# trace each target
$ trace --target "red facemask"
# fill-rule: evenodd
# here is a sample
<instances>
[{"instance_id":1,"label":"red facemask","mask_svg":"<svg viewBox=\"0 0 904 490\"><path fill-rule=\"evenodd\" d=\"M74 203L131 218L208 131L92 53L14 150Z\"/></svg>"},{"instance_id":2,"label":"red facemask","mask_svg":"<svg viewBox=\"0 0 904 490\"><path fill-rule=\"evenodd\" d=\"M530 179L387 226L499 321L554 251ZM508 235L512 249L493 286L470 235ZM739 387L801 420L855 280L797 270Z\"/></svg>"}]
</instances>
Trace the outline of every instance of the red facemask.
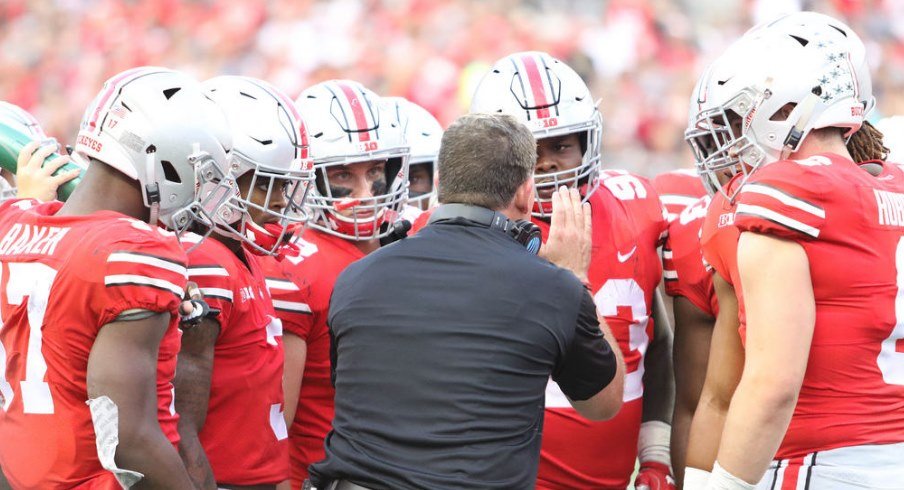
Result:
<instances>
[{"instance_id":1,"label":"red facemask","mask_svg":"<svg viewBox=\"0 0 904 490\"><path fill-rule=\"evenodd\" d=\"M245 233L248 238L264 250L275 251L275 258L280 261L287 256L292 257L296 257L300 252L299 247L290 240L303 227L303 223L294 223L287 226L284 235L282 225L274 223L267 223L262 227L249 220L246 224ZM262 256L267 254L253 247L248 247L248 250L253 254Z\"/></svg>"},{"instance_id":2,"label":"red facemask","mask_svg":"<svg viewBox=\"0 0 904 490\"><path fill-rule=\"evenodd\" d=\"M375 237L379 232L383 224L387 222L394 222L398 213L391 210L386 209L374 220L370 218L360 222L351 222L337 219L330 215L328 216L329 226L336 232L351 236L357 236L362 239L369 239Z\"/></svg>"}]
</instances>

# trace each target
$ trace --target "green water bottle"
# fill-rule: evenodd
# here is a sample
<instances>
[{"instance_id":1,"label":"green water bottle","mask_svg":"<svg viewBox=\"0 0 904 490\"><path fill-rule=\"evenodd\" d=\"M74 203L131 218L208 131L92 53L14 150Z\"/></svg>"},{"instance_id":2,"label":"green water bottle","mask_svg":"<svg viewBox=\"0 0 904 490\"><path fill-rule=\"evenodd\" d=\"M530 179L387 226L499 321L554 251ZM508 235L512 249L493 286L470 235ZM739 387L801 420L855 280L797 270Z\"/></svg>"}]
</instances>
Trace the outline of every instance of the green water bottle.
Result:
<instances>
[{"instance_id":1,"label":"green water bottle","mask_svg":"<svg viewBox=\"0 0 904 490\"><path fill-rule=\"evenodd\" d=\"M35 139L35 137L27 133L27 127L21 127L13 121L4 120L0 117L0 167L15 175L17 168L18 156L22 148ZM83 176L85 169L71 161L57 170L53 175L57 175L77 168L82 173L76 178L65 183L58 188L57 193L58 199L62 201L67 200ZM45 159L45 164L61 157L59 153L53 153Z\"/></svg>"}]
</instances>

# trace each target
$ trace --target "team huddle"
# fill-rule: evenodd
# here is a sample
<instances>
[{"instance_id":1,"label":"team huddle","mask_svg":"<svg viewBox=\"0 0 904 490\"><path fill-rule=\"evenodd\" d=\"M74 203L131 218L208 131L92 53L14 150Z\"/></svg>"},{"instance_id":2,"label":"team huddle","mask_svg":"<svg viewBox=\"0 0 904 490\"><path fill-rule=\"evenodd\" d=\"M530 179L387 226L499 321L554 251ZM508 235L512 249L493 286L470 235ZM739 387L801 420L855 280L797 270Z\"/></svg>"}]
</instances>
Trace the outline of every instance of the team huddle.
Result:
<instances>
[{"instance_id":1,"label":"team huddle","mask_svg":"<svg viewBox=\"0 0 904 490\"><path fill-rule=\"evenodd\" d=\"M71 158L85 173L65 203L45 196L78 173L51 175L65 160L40 175L47 139L33 117L9 103L0 107L0 123L33 136L19 157L19 171L35 172L42 186L4 192L0 223L0 468L10 488L303 488L309 465L322 460L334 413L328 313L335 280L349 264L424 227L443 192L435 187L442 127L426 110L402 98L379 96L355 81L331 80L307 88L294 100L267 82L247 77L221 76L203 82L166 68L140 67L110 77L85 111ZM852 29L831 17L802 11L753 28L707 67L692 94L685 138L693 149L697 171L674 171L649 179L603 166L601 113L584 80L568 65L542 52L519 52L498 60L475 88L470 112L513 115L537 138L533 220L547 240L555 190L574 187L592 208L593 233L588 285L600 317L616 337L625 369L623 404L616 417L599 423L581 418L555 383L548 383L537 487L542 489L627 488L653 489L789 489L904 488L904 272L904 167L883 162L888 153L880 132L864 120L875 105L864 46ZM660 282L673 301L674 329L659 291Z\"/></svg>"}]
</instances>

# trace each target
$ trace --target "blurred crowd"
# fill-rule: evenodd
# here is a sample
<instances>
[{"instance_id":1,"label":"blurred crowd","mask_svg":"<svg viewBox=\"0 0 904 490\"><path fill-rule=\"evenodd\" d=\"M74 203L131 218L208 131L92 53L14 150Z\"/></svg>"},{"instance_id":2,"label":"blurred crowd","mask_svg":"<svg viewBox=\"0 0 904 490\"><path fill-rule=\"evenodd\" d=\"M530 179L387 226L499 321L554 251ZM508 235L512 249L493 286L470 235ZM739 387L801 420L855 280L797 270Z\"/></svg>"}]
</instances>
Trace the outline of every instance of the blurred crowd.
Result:
<instances>
[{"instance_id":1,"label":"blurred crowd","mask_svg":"<svg viewBox=\"0 0 904 490\"><path fill-rule=\"evenodd\" d=\"M607 165L649 175L690 164L692 159L682 139L690 93L701 68L714 55L753 24L786 11L809 9L837 16L861 34L868 47L878 108L871 119L904 112L904 2L892 0L247 0L1 0L0 5L0 98L19 105L35 114L49 134L69 143L75 136L82 111L107 77L131 66L160 65L188 71L201 79L220 74L242 74L266 79L291 94L326 78L353 78L382 95L402 95L430 110L445 125L467 109L473 87L493 61L514 51L544 50L578 70L599 99L604 119L604 159Z\"/></svg>"}]
</instances>

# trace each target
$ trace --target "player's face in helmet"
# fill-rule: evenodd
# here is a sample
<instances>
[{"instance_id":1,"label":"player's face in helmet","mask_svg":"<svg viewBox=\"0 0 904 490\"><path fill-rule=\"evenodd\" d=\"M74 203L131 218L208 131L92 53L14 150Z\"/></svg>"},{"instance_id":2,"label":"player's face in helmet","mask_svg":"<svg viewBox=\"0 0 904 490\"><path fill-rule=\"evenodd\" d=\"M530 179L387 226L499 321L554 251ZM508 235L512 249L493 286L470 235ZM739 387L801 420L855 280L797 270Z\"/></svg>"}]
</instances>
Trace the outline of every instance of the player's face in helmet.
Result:
<instances>
[{"instance_id":1,"label":"player's face in helmet","mask_svg":"<svg viewBox=\"0 0 904 490\"><path fill-rule=\"evenodd\" d=\"M412 164L409 169L409 196L413 198L426 194L432 191L433 187L433 178L430 167L431 163L422 163L420 164ZM418 205L421 209L426 210L429 206L429 202L425 200L421 200Z\"/></svg>"},{"instance_id":2,"label":"player's face in helmet","mask_svg":"<svg viewBox=\"0 0 904 490\"><path fill-rule=\"evenodd\" d=\"M537 143L537 160L535 168L535 183L544 183L543 175L558 172L575 169L582 164L583 154L580 138L576 133L564 135L539 139ZM547 199L551 197L555 189L551 187L541 187L538 191L540 198Z\"/></svg>"},{"instance_id":3,"label":"player's face in helmet","mask_svg":"<svg viewBox=\"0 0 904 490\"><path fill-rule=\"evenodd\" d=\"M247 172L236 180L242 196L248 196L248 201L257 206L249 206L247 210L248 215L255 224L262 226L266 224L279 222L279 216L288 205L290 197L293 193L293 186L297 184L292 180L258 176L253 172ZM268 213L263 210L264 206L276 213Z\"/></svg>"},{"instance_id":4,"label":"player's face in helmet","mask_svg":"<svg viewBox=\"0 0 904 490\"><path fill-rule=\"evenodd\" d=\"M729 157L737 163L715 171L714 173L720 185L724 186L740 171L743 164L729 148ZM742 117L732 110L725 111L728 120L727 128L731 132L723 131L718 131L714 133L721 137L726 135L730 138L734 138L738 135L742 134ZM697 141L701 151L707 156L718 150L718 146L716 140L711 138L701 138ZM726 122L722 116L718 116L711 119L708 123L715 128L726 128ZM718 141L719 145L725 143L725 141Z\"/></svg>"},{"instance_id":5,"label":"player's face in helmet","mask_svg":"<svg viewBox=\"0 0 904 490\"><path fill-rule=\"evenodd\" d=\"M358 204L360 199L367 199L386 193L387 187L385 168L386 160L375 160L344 165L332 166L326 169L330 190L330 196L344 200L336 206L337 213L347 217L370 218L373 213L372 209L354 211L354 207Z\"/></svg>"}]
</instances>

